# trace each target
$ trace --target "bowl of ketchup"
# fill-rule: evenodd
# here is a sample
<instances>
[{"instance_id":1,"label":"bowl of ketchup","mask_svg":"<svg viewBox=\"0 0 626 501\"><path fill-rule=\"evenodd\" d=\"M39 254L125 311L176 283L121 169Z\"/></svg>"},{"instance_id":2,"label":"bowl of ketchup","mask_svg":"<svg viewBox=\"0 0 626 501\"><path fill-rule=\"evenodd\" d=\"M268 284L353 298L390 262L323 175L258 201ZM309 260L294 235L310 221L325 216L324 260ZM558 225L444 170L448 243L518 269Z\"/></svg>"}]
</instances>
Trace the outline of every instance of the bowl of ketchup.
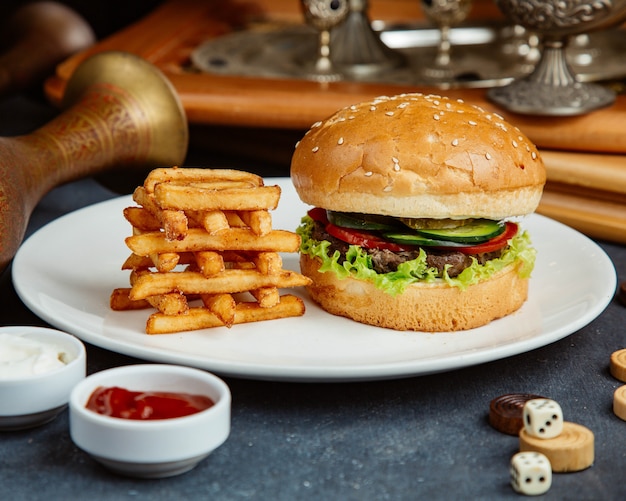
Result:
<instances>
[{"instance_id":1,"label":"bowl of ketchup","mask_svg":"<svg viewBox=\"0 0 626 501\"><path fill-rule=\"evenodd\" d=\"M75 444L107 469L123 475L144 478L161 478L182 474L192 469L227 440L230 432L231 395L228 387L220 378L203 370L167 364L140 364L113 368L92 374L73 388L69 402L70 435Z\"/></svg>"}]
</instances>

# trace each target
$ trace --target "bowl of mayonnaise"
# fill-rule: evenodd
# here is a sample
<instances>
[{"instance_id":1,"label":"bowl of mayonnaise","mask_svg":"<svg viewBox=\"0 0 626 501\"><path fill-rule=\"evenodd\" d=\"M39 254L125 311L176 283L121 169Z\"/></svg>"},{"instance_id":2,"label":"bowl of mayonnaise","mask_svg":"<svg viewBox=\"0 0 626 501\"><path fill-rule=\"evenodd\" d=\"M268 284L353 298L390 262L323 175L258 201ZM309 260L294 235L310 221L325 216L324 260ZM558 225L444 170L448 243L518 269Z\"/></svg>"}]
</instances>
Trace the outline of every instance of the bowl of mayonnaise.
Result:
<instances>
[{"instance_id":1,"label":"bowl of mayonnaise","mask_svg":"<svg viewBox=\"0 0 626 501\"><path fill-rule=\"evenodd\" d=\"M25 326L0 327L0 432L30 428L44 424L52 420L67 407L70 394L74 386L86 377L86 352L83 343L75 337L67 333L49 328Z\"/></svg>"}]
</instances>

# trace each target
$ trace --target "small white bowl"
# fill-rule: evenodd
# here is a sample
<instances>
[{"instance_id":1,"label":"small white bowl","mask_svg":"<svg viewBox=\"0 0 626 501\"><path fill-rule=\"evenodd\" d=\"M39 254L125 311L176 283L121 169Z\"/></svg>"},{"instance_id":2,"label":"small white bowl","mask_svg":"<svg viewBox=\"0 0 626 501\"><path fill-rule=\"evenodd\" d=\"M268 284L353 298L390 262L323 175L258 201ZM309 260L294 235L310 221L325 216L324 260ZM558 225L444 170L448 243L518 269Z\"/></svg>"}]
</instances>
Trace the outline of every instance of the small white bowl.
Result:
<instances>
[{"instance_id":1,"label":"small white bowl","mask_svg":"<svg viewBox=\"0 0 626 501\"><path fill-rule=\"evenodd\" d=\"M67 333L48 328L29 326L0 327L0 334L27 338L28 340L55 347L64 354L65 364L61 367L45 372L15 376L8 375L0 376L0 431L8 431L31 428L42 425L52 420L67 407L71 391L76 384L86 377L86 352L83 343L75 337Z\"/></svg>"},{"instance_id":2,"label":"small white bowl","mask_svg":"<svg viewBox=\"0 0 626 501\"><path fill-rule=\"evenodd\" d=\"M70 435L75 444L111 471L128 476L144 478L162 478L184 473L192 469L228 438L230 431L231 394L227 385L214 375L202 370L179 366L160 364L139 364L119 367L102 371L89 376L75 387L70 397ZM85 407L95 388L115 386L132 391L178 392L205 395L213 400L214 405L198 413L182 417L154 420L133 420L102 415Z\"/></svg>"}]
</instances>

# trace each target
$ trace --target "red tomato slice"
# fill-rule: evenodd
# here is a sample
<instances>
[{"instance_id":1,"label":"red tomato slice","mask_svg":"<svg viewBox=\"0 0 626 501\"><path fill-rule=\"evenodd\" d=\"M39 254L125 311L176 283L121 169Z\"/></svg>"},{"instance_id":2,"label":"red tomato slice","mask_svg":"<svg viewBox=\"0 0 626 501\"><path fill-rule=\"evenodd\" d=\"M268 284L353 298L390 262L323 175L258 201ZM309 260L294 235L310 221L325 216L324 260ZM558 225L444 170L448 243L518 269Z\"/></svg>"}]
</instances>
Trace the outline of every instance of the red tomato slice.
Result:
<instances>
[{"instance_id":1,"label":"red tomato slice","mask_svg":"<svg viewBox=\"0 0 626 501\"><path fill-rule=\"evenodd\" d=\"M407 251L416 246L404 246L382 239L376 235L369 232L339 227L331 223L328 223L325 228L329 234L349 244L356 245L370 249L385 249L397 252Z\"/></svg>"},{"instance_id":2,"label":"red tomato slice","mask_svg":"<svg viewBox=\"0 0 626 501\"><path fill-rule=\"evenodd\" d=\"M318 207L314 207L307 212L307 215L313 219L313 220L321 223L326 224L329 222L327 216L326 210L322 208Z\"/></svg>"},{"instance_id":3,"label":"red tomato slice","mask_svg":"<svg viewBox=\"0 0 626 501\"><path fill-rule=\"evenodd\" d=\"M504 232L488 241L483 243L472 246L458 247L452 249L467 254L477 254L496 251L506 246L508 241L516 235L518 231L518 224L511 222L507 222Z\"/></svg>"}]
</instances>

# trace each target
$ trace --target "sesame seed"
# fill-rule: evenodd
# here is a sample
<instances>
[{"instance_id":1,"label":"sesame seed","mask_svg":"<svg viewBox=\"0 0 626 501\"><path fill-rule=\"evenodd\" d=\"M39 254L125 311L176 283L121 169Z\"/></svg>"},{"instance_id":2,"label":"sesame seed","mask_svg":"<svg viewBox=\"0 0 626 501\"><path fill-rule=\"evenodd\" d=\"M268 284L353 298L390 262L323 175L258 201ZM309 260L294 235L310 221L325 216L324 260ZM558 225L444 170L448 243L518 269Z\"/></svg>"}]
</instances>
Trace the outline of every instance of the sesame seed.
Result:
<instances>
[{"instance_id":1,"label":"sesame seed","mask_svg":"<svg viewBox=\"0 0 626 501\"><path fill-rule=\"evenodd\" d=\"M440 101L436 100L435 101L434 99L433 104L438 106L440 103Z\"/></svg>"},{"instance_id":2,"label":"sesame seed","mask_svg":"<svg viewBox=\"0 0 626 501\"><path fill-rule=\"evenodd\" d=\"M295 145L295 149L296 148L299 146L300 142L301 141L297 141Z\"/></svg>"},{"instance_id":3,"label":"sesame seed","mask_svg":"<svg viewBox=\"0 0 626 501\"><path fill-rule=\"evenodd\" d=\"M357 110L357 106L356 105L352 105L351 107L350 105L350 110L355 111Z\"/></svg>"},{"instance_id":4,"label":"sesame seed","mask_svg":"<svg viewBox=\"0 0 626 501\"><path fill-rule=\"evenodd\" d=\"M470 124L468 125L475 126L478 124L474 121L471 121L471 119L468 123Z\"/></svg>"},{"instance_id":5,"label":"sesame seed","mask_svg":"<svg viewBox=\"0 0 626 501\"><path fill-rule=\"evenodd\" d=\"M320 147L316 146L312 148L312 152L315 153L320 149L318 148Z\"/></svg>"},{"instance_id":6,"label":"sesame seed","mask_svg":"<svg viewBox=\"0 0 626 501\"><path fill-rule=\"evenodd\" d=\"M402 109L407 108L405 107L409 106L409 103L405 102L402 103L397 106L397 108Z\"/></svg>"},{"instance_id":7,"label":"sesame seed","mask_svg":"<svg viewBox=\"0 0 626 501\"><path fill-rule=\"evenodd\" d=\"M537 158L537 154L534 152L532 152L532 156L531 154L533 160L535 160Z\"/></svg>"},{"instance_id":8,"label":"sesame seed","mask_svg":"<svg viewBox=\"0 0 626 501\"><path fill-rule=\"evenodd\" d=\"M392 191L393 187L389 185L387 186L383 189L384 192L388 192Z\"/></svg>"},{"instance_id":9,"label":"sesame seed","mask_svg":"<svg viewBox=\"0 0 626 501\"><path fill-rule=\"evenodd\" d=\"M457 99L457 102L463 104L464 102L464 100L462 99Z\"/></svg>"},{"instance_id":10,"label":"sesame seed","mask_svg":"<svg viewBox=\"0 0 626 501\"><path fill-rule=\"evenodd\" d=\"M392 157L392 160L394 164L398 164L399 163L399 159L396 157Z\"/></svg>"},{"instance_id":11,"label":"sesame seed","mask_svg":"<svg viewBox=\"0 0 626 501\"><path fill-rule=\"evenodd\" d=\"M451 105L448 101L445 106L446 106L447 109L450 109L451 107Z\"/></svg>"},{"instance_id":12,"label":"sesame seed","mask_svg":"<svg viewBox=\"0 0 626 501\"><path fill-rule=\"evenodd\" d=\"M400 165L397 163L395 163L393 168L396 172L400 171Z\"/></svg>"},{"instance_id":13,"label":"sesame seed","mask_svg":"<svg viewBox=\"0 0 626 501\"><path fill-rule=\"evenodd\" d=\"M352 115L348 117L349 120L353 120L355 117Z\"/></svg>"},{"instance_id":14,"label":"sesame seed","mask_svg":"<svg viewBox=\"0 0 626 501\"><path fill-rule=\"evenodd\" d=\"M368 171L363 174L367 177L371 177L373 174L373 172L372 171Z\"/></svg>"},{"instance_id":15,"label":"sesame seed","mask_svg":"<svg viewBox=\"0 0 626 501\"><path fill-rule=\"evenodd\" d=\"M513 140L512 143L513 147L516 148L518 147L518 145L517 141Z\"/></svg>"},{"instance_id":16,"label":"sesame seed","mask_svg":"<svg viewBox=\"0 0 626 501\"><path fill-rule=\"evenodd\" d=\"M376 106L371 106L370 109L370 111L376 111L377 107L376 109Z\"/></svg>"},{"instance_id":17,"label":"sesame seed","mask_svg":"<svg viewBox=\"0 0 626 501\"><path fill-rule=\"evenodd\" d=\"M394 114L394 112L392 111L388 111L384 114L387 116L393 116Z\"/></svg>"},{"instance_id":18,"label":"sesame seed","mask_svg":"<svg viewBox=\"0 0 626 501\"><path fill-rule=\"evenodd\" d=\"M458 146L459 142L459 140L455 138L456 139L453 139L451 143L453 147L454 146Z\"/></svg>"},{"instance_id":19,"label":"sesame seed","mask_svg":"<svg viewBox=\"0 0 626 501\"><path fill-rule=\"evenodd\" d=\"M440 120L440 116L437 114L436 114L432 117L436 120Z\"/></svg>"},{"instance_id":20,"label":"sesame seed","mask_svg":"<svg viewBox=\"0 0 626 501\"><path fill-rule=\"evenodd\" d=\"M342 145L344 142L344 138L342 137L341 136L338 140L337 144L340 145Z\"/></svg>"},{"instance_id":21,"label":"sesame seed","mask_svg":"<svg viewBox=\"0 0 626 501\"><path fill-rule=\"evenodd\" d=\"M489 153L487 153L486 152L485 157L487 160L491 160L492 158L491 154Z\"/></svg>"},{"instance_id":22,"label":"sesame seed","mask_svg":"<svg viewBox=\"0 0 626 501\"><path fill-rule=\"evenodd\" d=\"M315 122L312 126L312 128L314 128L318 127L322 125L322 122L320 121Z\"/></svg>"}]
</instances>

